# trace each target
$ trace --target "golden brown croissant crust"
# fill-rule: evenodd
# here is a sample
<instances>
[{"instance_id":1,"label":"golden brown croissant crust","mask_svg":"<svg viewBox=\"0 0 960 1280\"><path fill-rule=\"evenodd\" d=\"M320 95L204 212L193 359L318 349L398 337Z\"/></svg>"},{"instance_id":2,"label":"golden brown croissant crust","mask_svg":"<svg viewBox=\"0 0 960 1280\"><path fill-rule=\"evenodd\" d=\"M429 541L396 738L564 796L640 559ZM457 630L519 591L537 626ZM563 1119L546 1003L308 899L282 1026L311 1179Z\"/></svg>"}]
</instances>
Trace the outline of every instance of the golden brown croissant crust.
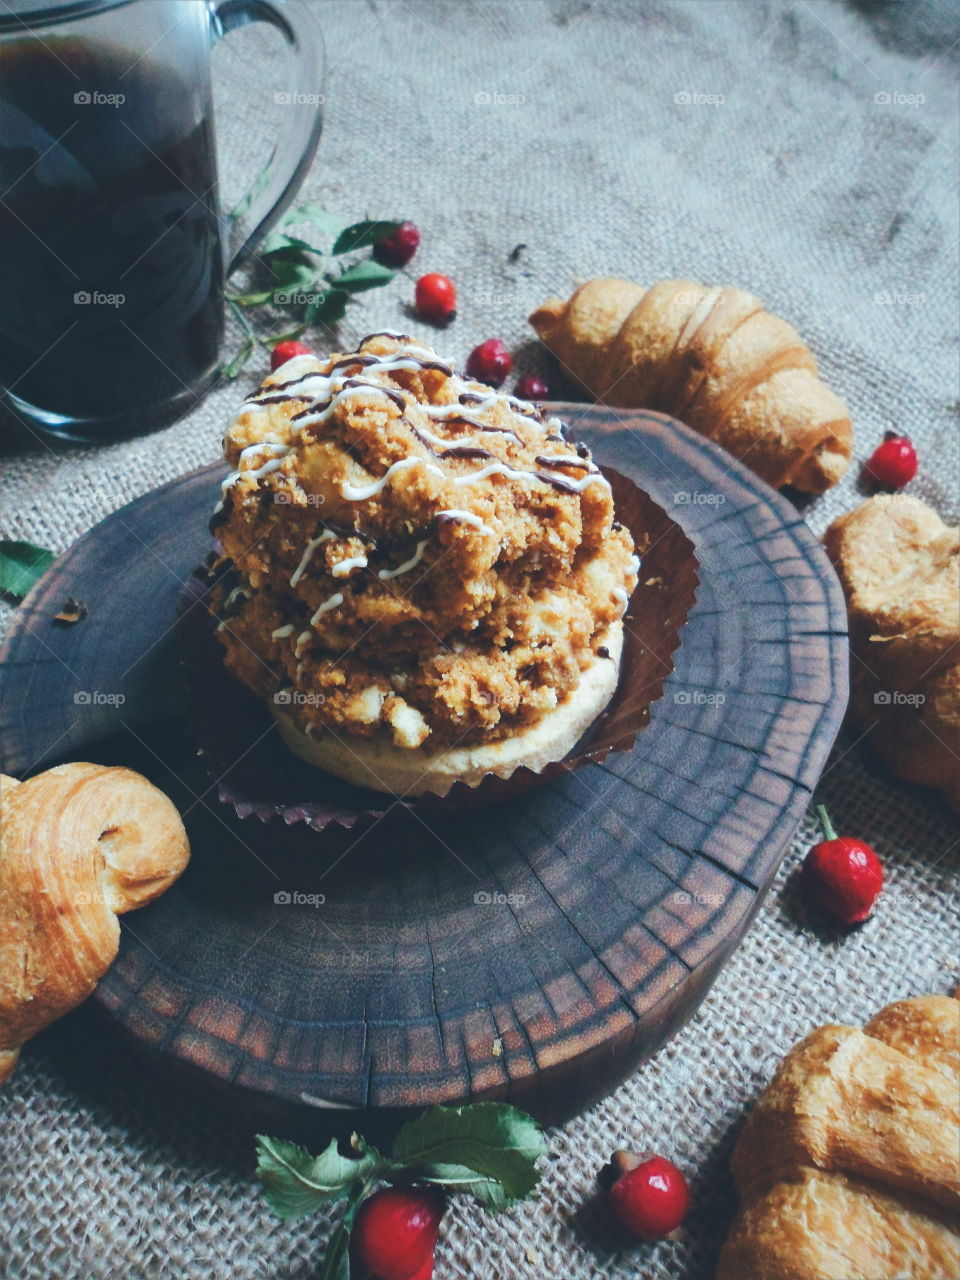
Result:
<instances>
[{"instance_id":1,"label":"golden brown croissant crust","mask_svg":"<svg viewBox=\"0 0 960 1280\"><path fill-rule=\"evenodd\" d=\"M115 957L119 946L118 914L143 905L162 893L186 866L190 849L179 813L167 796L140 775L128 769L76 763L58 766L22 783L4 776L0 785L0 1056L0 1085L12 1074L22 1043L87 997Z\"/></svg>"},{"instance_id":2,"label":"golden brown croissant crust","mask_svg":"<svg viewBox=\"0 0 960 1280\"><path fill-rule=\"evenodd\" d=\"M870 731L870 743L890 770L908 781L941 789L951 806L960 812L960 537L960 528L947 526L933 510L917 498L900 494L875 496L831 524L823 543L839 575L848 604L852 656L850 714L857 724Z\"/></svg>"},{"instance_id":3,"label":"golden brown croissant crust","mask_svg":"<svg viewBox=\"0 0 960 1280\"><path fill-rule=\"evenodd\" d=\"M732 1171L742 1203L718 1262L717 1280L943 1280L960 1275L960 1149L960 1002L950 997L930 996L896 1002L883 1010L863 1030L831 1025L815 1030L786 1056L747 1122L733 1154Z\"/></svg>"},{"instance_id":4,"label":"golden brown croissant crust","mask_svg":"<svg viewBox=\"0 0 960 1280\"><path fill-rule=\"evenodd\" d=\"M549 299L529 317L534 329L571 375L600 400L613 406L654 409L670 414L723 446L774 487L788 484L816 494L837 483L848 464L852 449L852 428L845 404L821 382L812 353L791 325L766 311L759 299L737 288L705 286L688 280L666 280L649 288L616 278L598 278L581 285L568 300Z\"/></svg>"}]
</instances>

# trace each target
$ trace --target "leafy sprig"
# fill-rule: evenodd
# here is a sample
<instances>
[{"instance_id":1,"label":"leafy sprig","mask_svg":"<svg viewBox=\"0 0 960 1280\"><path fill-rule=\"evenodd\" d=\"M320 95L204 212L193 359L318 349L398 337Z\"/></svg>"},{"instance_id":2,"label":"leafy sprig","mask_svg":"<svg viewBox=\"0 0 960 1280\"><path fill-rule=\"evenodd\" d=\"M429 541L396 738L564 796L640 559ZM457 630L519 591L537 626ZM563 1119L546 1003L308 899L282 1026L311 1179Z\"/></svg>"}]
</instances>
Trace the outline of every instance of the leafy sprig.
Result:
<instances>
[{"instance_id":1,"label":"leafy sprig","mask_svg":"<svg viewBox=\"0 0 960 1280\"><path fill-rule=\"evenodd\" d=\"M257 255L246 292L227 292L227 300L245 333L236 356L224 368L225 377L234 378L244 367L258 344L268 350L281 341L298 337L312 324L334 325L343 317L352 295L388 284L397 273L377 262L371 255L345 262L334 261L371 247L398 228L400 221L366 220L351 224L310 202L289 210L267 237ZM294 322L282 331L264 336L245 314L260 307L281 308ZM294 234L288 228L305 229L302 234Z\"/></svg>"},{"instance_id":2,"label":"leafy sprig","mask_svg":"<svg viewBox=\"0 0 960 1280\"><path fill-rule=\"evenodd\" d=\"M317 1157L298 1145L261 1135L257 1137L257 1165L266 1201L274 1213L283 1218L301 1217L333 1201L346 1201L344 1215L330 1240L320 1276L323 1280L349 1280L349 1235L358 1207L378 1183L431 1185L448 1194L470 1194L491 1212L499 1212L532 1195L541 1177L536 1163L548 1150L541 1129L529 1115L504 1103L480 1103L456 1107L435 1106L402 1127L395 1137L390 1156L385 1156L354 1133L349 1154L343 1155L335 1139Z\"/></svg>"},{"instance_id":3,"label":"leafy sprig","mask_svg":"<svg viewBox=\"0 0 960 1280\"><path fill-rule=\"evenodd\" d=\"M0 545L0 593L16 600L22 599L54 561L54 554L48 550L33 545L27 542L1 540Z\"/></svg>"}]
</instances>

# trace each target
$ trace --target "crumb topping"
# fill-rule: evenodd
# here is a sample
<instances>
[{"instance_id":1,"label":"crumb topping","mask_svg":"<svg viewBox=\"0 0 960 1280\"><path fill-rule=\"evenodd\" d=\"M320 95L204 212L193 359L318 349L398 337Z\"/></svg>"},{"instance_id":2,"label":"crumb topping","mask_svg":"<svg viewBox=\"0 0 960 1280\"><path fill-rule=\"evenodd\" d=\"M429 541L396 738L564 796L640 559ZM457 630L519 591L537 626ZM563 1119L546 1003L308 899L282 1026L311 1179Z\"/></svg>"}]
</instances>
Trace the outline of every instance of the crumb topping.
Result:
<instances>
[{"instance_id":1,"label":"crumb topping","mask_svg":"<svg viewBox=\"0 0 960 1280\"><path fill-rule=\"evenodd\" d=\"M223 545L227 571L210 598L229 669L260 696L284 694L285 709L303 729L371 735L385 730L399 746L494 741L535 722L575 689L610 626L624 614L639 568L629 532L615 522L610 485L583 446L565 441L562 424L533 405L462 377L430 349L402 335L383 333L368 337L355 352L323 359L299 355L281 367L246 401L224 440L231 469L211 525Z\"/></svg>"}]
</instances>

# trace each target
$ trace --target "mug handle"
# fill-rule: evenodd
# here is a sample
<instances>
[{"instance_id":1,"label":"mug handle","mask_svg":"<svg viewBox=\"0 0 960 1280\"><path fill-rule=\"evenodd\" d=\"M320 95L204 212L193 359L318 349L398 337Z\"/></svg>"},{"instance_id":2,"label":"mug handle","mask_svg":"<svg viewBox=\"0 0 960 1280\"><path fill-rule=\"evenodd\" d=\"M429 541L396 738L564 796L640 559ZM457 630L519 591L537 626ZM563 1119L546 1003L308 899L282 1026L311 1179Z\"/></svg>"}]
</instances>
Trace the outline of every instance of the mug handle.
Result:
<instances>
[{"instance_id":1,"label":"mug handle","mask_svg":"<svg viewBox=\"0 0 960 1280\"><path fill-rule=\"evenodd\" d=\"M214 36L218 39L251 22L266 22L281 32L292 53L293 83L290 93L290 117L253 189L228 216L225 239L226 275L250 254L258 240L266 233L290 203L311 165L319 143L322 126L321 95L319 91L324 69L323 45L316 19L301 0L221 0L210 5Z\"/></svg>"}]
</instances>

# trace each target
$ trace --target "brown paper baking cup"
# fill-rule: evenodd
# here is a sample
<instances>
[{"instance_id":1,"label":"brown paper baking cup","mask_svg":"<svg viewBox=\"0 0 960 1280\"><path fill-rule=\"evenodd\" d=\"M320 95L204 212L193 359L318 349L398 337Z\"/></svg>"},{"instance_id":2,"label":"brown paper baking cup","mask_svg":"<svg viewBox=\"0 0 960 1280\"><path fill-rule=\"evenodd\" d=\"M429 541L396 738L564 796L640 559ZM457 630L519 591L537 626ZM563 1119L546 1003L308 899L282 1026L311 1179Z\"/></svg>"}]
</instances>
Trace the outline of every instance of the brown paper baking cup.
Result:
<instances>
[{"instance_id":1,"label":"brown paper baking cup","mask_svg":"<svg viewBox=\"0 0 960 1280\"><path fill-rule=\"evenodd\" d=\"M214 583L212 563L195 571L184 594L179 625L187 695L188 723L221 800L242 819L280 820L321 830L333 824L348 828L362 821L372 821L399 805L408 808L431 807L456 812L508 800L545 781L631 747L649 722L652 705L661 697L698 584L698 564L692 543L662 507L632 482L611 469L602 468L612 486L617 519L630 529L641 560L639 581L624 618L624 643L618 687L607 707L568 756L536 772L523 765L507 778L489 774L473 787L457 782L444 797L428 793L409 799L358 787L311 765L289 751L266 704L228 673L204 599Z\"/></svg>"}]
</instances>

